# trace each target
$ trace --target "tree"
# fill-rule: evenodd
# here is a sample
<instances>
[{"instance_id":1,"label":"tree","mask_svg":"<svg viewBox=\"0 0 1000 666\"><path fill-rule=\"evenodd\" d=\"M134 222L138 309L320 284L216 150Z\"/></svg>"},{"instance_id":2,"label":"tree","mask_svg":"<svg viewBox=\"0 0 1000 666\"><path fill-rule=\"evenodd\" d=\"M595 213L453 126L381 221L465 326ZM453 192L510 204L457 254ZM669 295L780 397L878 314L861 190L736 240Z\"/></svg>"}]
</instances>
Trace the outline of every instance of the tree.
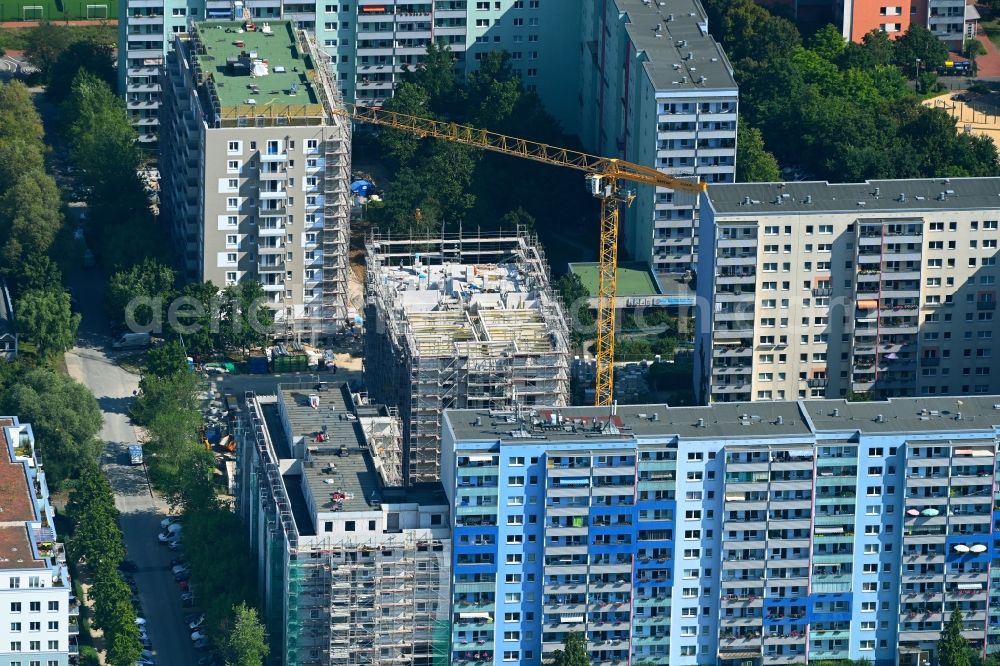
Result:
<instances>
[{"instance_id":1,"label":"tree","mask_svg":"<svg viewBox=\"0 0 1000 666\"><path fill-rule=\"evenodd\" d=\"M114 43L104 41L96 41L88 39L72 43L60 54L48 78L46 94L54 103L60 103L70 94L73 82L80 71L86 71L111 86L115 85Z\"/></svg>"},{"instance_id":2,"label":"tree","mask_svg":"<svg viewBox=\"0 0 1000 666\"><path fill-rule=\"evenodd\" d=\"M570 632L566 638L563 650L557 650L553 655L552 666L590 666L591 661L587 651L585 639L581 633L577 632Z\"/></svg>"},{"instance_id":3,"label":"tree","mask_svg":"<svg viewBox=\"0 0 1000 666\"><path fill-rule=\"evenodd\" d=\"M85 387L66 375L44 368L36 368L26 372L0 395L0 407L6 414L16 414L25 422L31 423L37 444L44 460L47 480L51 487L58 488L66 479L76 477L84 465L97 460L103 445L97 438L102 424L101 413L93 394Z\"/></svg>"},{"instance_id":4,"label":"tree","mask_svg":"<svg viewBox=\"0 0 1000 666\"><path fill-rule=\"evenodd\" d=\"M406 165L412 161L420 146L420 138L411 132L389 128L382 128L379 133L379 141L383 154L398 165ZM415 116L427 117L431 115L428 109L429 95L426 90L413 83L403 81L397 86L393 96L384 105L384 110Z\"/></svg>"},{"instance_id":5,"label":"tree","mask_svg":"<svg viewBox=\"0 0 1000 666\"><path fill-rule=\"evenodd\" d=\"M737 145L736 166L736 182L774 182L780 180L780 170L775 156L766 150L760 130L743 122L740 126L740 137Z\"/></svg>"},{"instance_id":6,"label":"tree","mask_svg":"<svg viewBox=\"0 0 1000 666\"><path fill-rule=\"evenodd\" d=\"M81 318L79 314L72 314L68 292L61 290L55 291L29 290L17 300L16 311L16 321L18 333L34 343L38 356L47 360L72 348L75 342Z\"/></svg>"},{"instance_id":7,"label":"tree","mask_svg":"<svg viewBox=\"0 0 1000 666\"><path fill-rule=\"evenodd\" d=\"M924 26L917 22L912 22L906 32L895 41L895 63L905 71L915 74L917 70L917 60L920 60L920 71L933 71L944 63L948 56L948 47L934 33Z\"/></svg>"},{"instance_id":8,"label":"tree","mask_svg":"<svg viewBox=\"0 0 1000 666\"><path fill-rule=\"evenodd\" d=\"M252 348L265 346L273 337L274 311L266 305L267 298L262 285L255 281L246 281L226 288L222 295L222 310L224 320L222 330L223 338L228 345L247 351Z\"/></svg>"},{"instance_id":9,"label":"tree","mask_svg":"<svg viewBox=\"0 0 1000 666\"><path fill-rule=\"evenodd\" d=\"M945 626L937 645L938 666L971 666L971 650L966 640L962 635L964 626L963 615L959 609L955 608Z\"/></svg>"},{"instance_id":10,"label":"tree","mask_svg":"<svg viewBox=\"0 0 1000 666\"><path fill-rule=\"evenodd\" d=\"M130 603L127 608L132 609L132 622L131 626L124 624L120 626L119 630L114 632L107 653L107 661L112 666L134 666L140 658L143 649L138 627L135 623L135 614ZM124 607L121 612L125 614Z\"/></svg>"},{"instance_id":11,"label":"tree","mask_svg":"<svg viewBox=\"0 0 1000 666\"><path fill-rule=\"evenodd\" d=\"M180 343L176 341L171 341L150 350L146 355L145 368L147 373L160 377L167 377L179 374L188 374L187 358Z\"/></svg>"},{"instance_id":12,"label":"tree","mask_svg":"<svg viewBox=\"0 0 1000 666\"><path fill-rule=\"evenodd\" d=\"M972 74L975 75L978 70L977 61L978 56L985 55L987 52L985 46L977 38L966 39L964 46L964 54L970 59Z\"/></svg>"},{"instance_id":13,"label":"tree","mask_svg":"<svg viewBox=\"0 0 1000 666\"><path fill-rule=\"evenodd\" d=\"M172 268L153 259L147 259L129 269L114 274L110 277L106 301L109 317L119 325L128 323L129 311L133 322L139 326L145 327L149 326L156 327L158 323L162 324L164 311L173 293L175 278Z\"/></svg>"},{"instance_id":14,"label":"tree","mask_svg":"<svg viewBox=\"0 0 1000 666\"><path fill-rule=\"evenodd\" d=\"M60 207L60 193L52 177L42 171L23 172L0 197L0 239L3 239L2 258L6 266L11 267L16 271L21 264L23 257L33 253L44 253L50 248L63 224L63 217Z\"/></svg>"},{"instance_id":15,"label":"tree","mask_svg":"<svg viewBox=\"0 0 1000 666\"><path fill-rule=\"evenodd\" d=\"M34 253L29 255L21 264L20 271L14 276L16 293L23 294L31 290L52 291L63 289L62 273L55 261L45 254Z\"/></svg>"},{"instance_id":16,"label":"tree","mask_svg":"<svg viewBox=\"0 0 1000 666\"><path fill-rule=\"evenodd\" d=\"M243 602L232 608L233 622L232 630L226 640L226 646L228 654L228 663L232 666L262 666L264 659L269 652L266 631L259 618L257 610Z\"/></svg>"},{"instance_id":17,"label":"tree","mask_svg":"<svg viewBox=\"0 0 1000 666\"><path fill-rule=\"evenodd\" d=\"M195 282L186 284L183 288L172 321L168 310L168 321L174 332L183 337L184 347L190 355L208 354L219 346L219 290L211 281L201 283Z\"/></svg>"},{"instance_id":18,"label":"tree","mask_svg":"<svg viewBox=\"0 0 1000 666\"><path fill-rule=\"evenodd\" d=\"M519 206L509 211L501 217L500 222L501 228L511 231L519 231L522 233L535 233L536 219L522 207Z\"/></svg>"},{"instance_id":19,"label":"tree","mask_svg":"<svg viewBox=\"0 0 1000 666\"><path fill-rule=\"evenodd\" d=\"M29 32L25 48L25 56L30 63L38 69L43 80L48 80L60 57L72 42L72 36L69 30L55 25L47 21L43 21L35 28Z\"/></svg>"}]
</instances>

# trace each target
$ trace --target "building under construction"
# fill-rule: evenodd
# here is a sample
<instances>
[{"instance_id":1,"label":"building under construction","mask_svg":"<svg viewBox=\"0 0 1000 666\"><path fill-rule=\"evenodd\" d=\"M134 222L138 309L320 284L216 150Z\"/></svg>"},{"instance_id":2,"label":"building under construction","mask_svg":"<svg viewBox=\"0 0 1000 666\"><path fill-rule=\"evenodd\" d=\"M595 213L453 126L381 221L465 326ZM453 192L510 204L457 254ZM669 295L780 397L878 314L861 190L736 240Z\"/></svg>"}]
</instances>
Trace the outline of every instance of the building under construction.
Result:
<instances>
[{"instance_id":1,"label":"building under construction","mask_svg":"<svg viewBox=\"0 0 1000 666\"><path fill-rule=\"evenodd\" d=\"M279 387L276 395L248 396L246 413L238 437L237 507L248 529L252 555L256 560L272 653L284 664L303 666L407 665L435 666L448 664L450 567L451 547L448 504L440 485L404 490L400 466L402 427L393 409L369 405L365 396L352 395L346 385L305 384Z\"/></svg>"},{"instance_id":2,"label":"building under construction","mask_svg":"<svg viewBox=\"0 0 1000 666\"><path fill-rule=\"evenodd\" d=\"M505 409L516 403L566 405L569 392L567 317L550 287L548 268L542 251L533 238L522 233L499 233L451 238L393 239L373 235L367 242L365 384L376 400L399 407L404 432L404 472L409 484L438 481L440 470L441 415L444 409Z\"/></svg>"}]
</instances>

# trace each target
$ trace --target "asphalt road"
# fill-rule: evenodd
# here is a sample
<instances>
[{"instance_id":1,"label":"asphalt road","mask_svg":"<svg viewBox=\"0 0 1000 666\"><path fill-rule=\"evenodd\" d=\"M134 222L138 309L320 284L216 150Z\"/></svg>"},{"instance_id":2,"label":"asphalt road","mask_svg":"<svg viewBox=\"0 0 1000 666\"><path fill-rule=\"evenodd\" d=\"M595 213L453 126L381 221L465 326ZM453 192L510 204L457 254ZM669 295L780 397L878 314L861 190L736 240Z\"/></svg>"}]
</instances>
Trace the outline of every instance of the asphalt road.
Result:
<instances>
[{"instance_id":1,"label":"asphalt road","mask_svg":"<svg viewBox=\"0 0 1000 666\"><path fill-rule=\"evenodd\" d=\"M152 492L143 466L131 467L124 448L139 438L127 415L139 378L114 364L107 349L110 340L106 326L101 299L104 277L99 272L81 271L69 277L83 315L78 344L65 358L71 376L87 385L96 397L105 417L101 436L107 443L102 467L114 490L116 506L121 513L121 524L128 556L138 567L135 578L142 607L156 662L165 666L194 665L198 658L192 647L180 600L180 592L170 570L169 561L176 553L156 541L160 522L167 510L166 503Z\"/></svg>"}]
</instances>

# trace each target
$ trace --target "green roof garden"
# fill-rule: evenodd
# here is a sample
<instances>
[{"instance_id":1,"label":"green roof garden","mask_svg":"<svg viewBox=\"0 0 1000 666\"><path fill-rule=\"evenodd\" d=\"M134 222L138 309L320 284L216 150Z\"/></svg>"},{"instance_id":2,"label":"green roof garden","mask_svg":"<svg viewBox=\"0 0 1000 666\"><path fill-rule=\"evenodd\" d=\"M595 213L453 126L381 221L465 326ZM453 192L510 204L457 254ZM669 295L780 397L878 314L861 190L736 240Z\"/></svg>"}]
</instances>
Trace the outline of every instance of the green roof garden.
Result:
<instances>
[{"instance_id":1,"label":"green roof garden","mask_svg":"<svg viewBox=\"0 0 1000 666\"><path fill-rule=\"evenodd\" d=\"M647 266L642 263L621 263L618 267L617 273L616 296L621 297L633 297L659 295L660 291ZM590 292L592 296L596 297L598 292L599 276L599 265L595 263L571 263L568 270L579 276L583 284Z\"/></svg>"},{"instance_id":2,"label":"green roof garden","mask_svg":"<svg viewBox=\"0 0 1000 666\"><path fill-rule=\"evenodd\" d=\"M277 107L300 107L320 104L314 87L314 65L307 53L303 53L292 24L286 21L258 21L255 31L245 31L243 22L213 22L197 23L197 39L201 45L198 60L203 76L211 75L219 105L224 109L240 109L248 115L277 111Z\"/></svg>"}]
</instances>

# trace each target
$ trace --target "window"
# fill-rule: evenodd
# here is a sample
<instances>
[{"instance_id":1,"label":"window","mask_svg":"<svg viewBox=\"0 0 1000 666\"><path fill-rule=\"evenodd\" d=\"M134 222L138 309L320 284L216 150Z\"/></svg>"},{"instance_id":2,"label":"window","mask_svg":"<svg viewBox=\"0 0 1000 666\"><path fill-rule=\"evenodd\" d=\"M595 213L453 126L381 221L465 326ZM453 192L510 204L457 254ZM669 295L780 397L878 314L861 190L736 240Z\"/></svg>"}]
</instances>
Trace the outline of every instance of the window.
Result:
<instances>
[{"instance_id":1,"label":"window","mask_svg":"<svg viewBox=\"0 0 1000 666\"><path fill-rule=\"evenodd\" d=\"M520 622L521 616L520 612L507 612L504 616L504 622Z\"/></svg>"},{"instance_id":2,"label":"window","mask_svg":"<svg viewBox=\"0 0 1000 666\"><path fill-rule=\"evenodd\" d=\"M29 604L29 612L41 612L41 601L30 601Z\"/></svg>"},{"instance_id":3,"label":"window","mask_svg":"<svg viewBox=\"0 0 1000 666\"><path fill-rule=\"evenodd\" d=\"M860 650L875 650L875 640L861 640L860 643Z\"/></svg>"},{"instance_id":4,"label":"window","mask_svg":"<svg viewBox=\"0 0 1000 666\"><path fill-rule=\"evenodd\" d=\"M524 476L508 476L508 486L524 486Z\"/></svg>"},{"instance_id":5,"label":"window","mask_svg":"<svg viewBox=\"0 0 1000 666\"><path fill-rule=\"evenodd\" d=\"M239 141L228 141L228 154L240 154L242 151L242 143Z\"/></svg>"},{"instance_id":6,"label":"window","mask_svg":"<svg viewBox=\"0 0 1000 666\"><path fill-rule=\"evenodd\" d=\"M819 225L819 234L833 234L833 225Z\"/></svg>"},{"instance_id":7,"label":"window","mask_svg":"<svg viewBox=\"0 0 1000 666\"><path fill-rule=\"evenodd\" d=\"M509 651L503 651L503 661L520 661L520 652L516 650L511 650Z\"/></svg>"},{"instance_id":8,"label":"window","mask_svg":"<svg viewBox=\"0 0 1000 666\"><path fill-rule=\"evenodd\" d=\"M521 593L517 592L509 592L505 594L505 603L520 603L521 599Z\"/></svg>"},{"instance_id":9,"label":"window","mask_svg":"<svg viewBox=\"0 0 1000 666\"><path fill-rule=\"evenodd\" d=\"M9 577L9 589L16 589L20 588L20 577Z\"/></svg>"},{"instance_id":10,"label":"window","mask_svg":"<svg viewBox=\"0 0 1000 666\"><path fill-rule=\"evenodd\" d=\"M226 201L227 201L227 210L239 210L239 199L236 197L228 197Z\"/></svg>"}]
</instances>

